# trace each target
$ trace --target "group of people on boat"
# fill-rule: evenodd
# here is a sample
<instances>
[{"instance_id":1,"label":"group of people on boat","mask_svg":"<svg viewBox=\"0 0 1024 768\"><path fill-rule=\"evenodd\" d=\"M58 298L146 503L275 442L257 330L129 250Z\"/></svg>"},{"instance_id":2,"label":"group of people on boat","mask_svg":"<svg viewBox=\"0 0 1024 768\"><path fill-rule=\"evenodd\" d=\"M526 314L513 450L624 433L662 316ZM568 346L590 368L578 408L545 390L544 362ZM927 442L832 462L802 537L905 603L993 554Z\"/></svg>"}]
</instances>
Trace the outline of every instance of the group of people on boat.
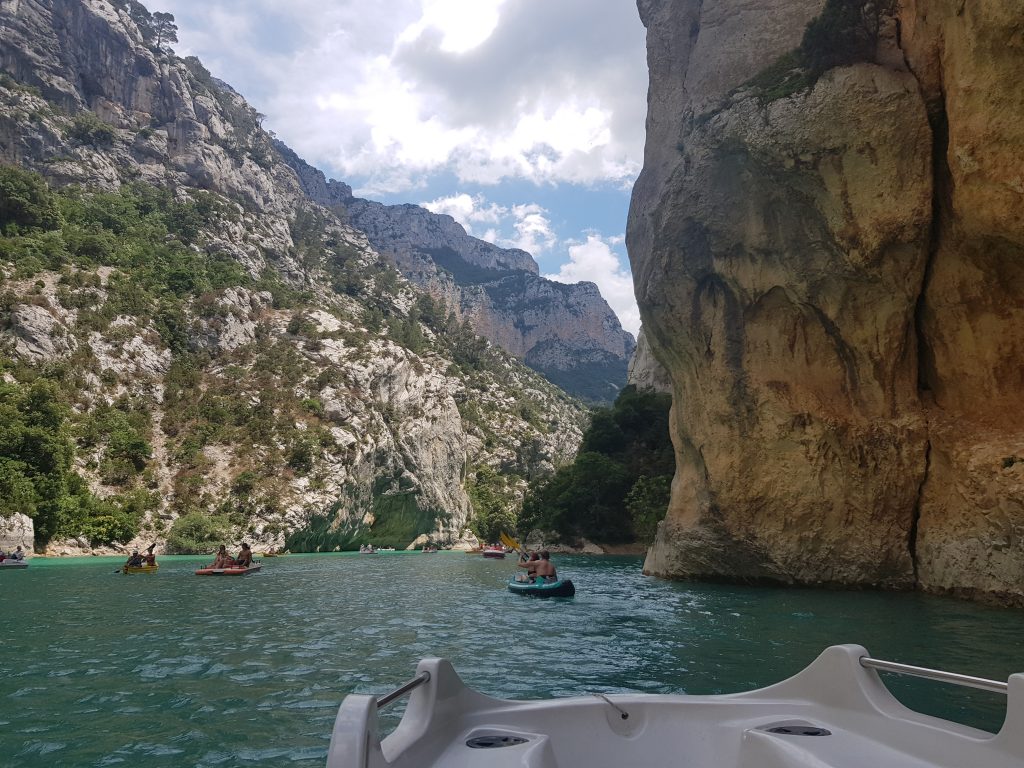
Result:
<instances>
[{"instance_id":1,"label":"group of people on boat","mask_svg":"<svg viewBox=\"0 0 1024 768\"><path fill-rule=\"evenodd\" d=\"M222 544L216 552L214 562L207 568L216 569L239 568L247 568L251 566L253 562L253 554L250 546L247 542L243 542L240 546L240 550L237 557L233 558L228 554L226 545Z\"/></svg>"},{"instance_id":2,"label":"group of people on boat","mask_svg":"<svg viewBox=\"0 0 1024 768\"><path fill-rule=\"evenodd\" d=\"M558 581L556 568L550 561L550 552L545 549L538 552L534 551L529 553L521 552L517 567L526 569L526 574L517 574L516 582L539 583L553 583Z\"/></svg>"},{"instance_id":3,"label":"group of people on boat","mask_svg":"<svg viewBox=\"0 0 1024 768\"><path fill-rule=\"evenodd\" d=\"M7 560L20 561L24 560L24 552L21 546L19 544L15 550L9 553L6 553L0 548L0 562Z\"/></svg>"},{"instance_id":4,"label":"group of people on boat","mask_svg":"<svg viewBox=\"0 0 1024 768\"><path fill-rule=\"evenodd\" d=\"M141 554L136 548L127 559L125 565L127 567L137 567L152 566L157 566L156 557L153 551L155 547L155 543L148 547L145 554Z\"/></svg>"}]
</instances>

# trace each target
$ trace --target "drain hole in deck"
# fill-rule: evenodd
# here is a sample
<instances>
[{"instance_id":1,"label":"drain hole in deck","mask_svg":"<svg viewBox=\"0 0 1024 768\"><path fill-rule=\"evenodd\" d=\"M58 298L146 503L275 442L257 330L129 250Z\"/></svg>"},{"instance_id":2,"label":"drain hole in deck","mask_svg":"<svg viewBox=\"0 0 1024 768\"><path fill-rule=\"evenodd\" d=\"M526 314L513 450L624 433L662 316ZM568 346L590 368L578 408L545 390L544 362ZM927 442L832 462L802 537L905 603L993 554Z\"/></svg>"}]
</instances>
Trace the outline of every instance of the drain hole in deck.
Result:
<instances>
[{"instance_id":1,"label":"drain hole in deck","mask_svg":"<svg viewBox=\"0 0 1024 768\"><path fill-rule=\"evenodd\" d=\"M831 735L831 731L821 727L797 725L786 725L773 727L766 729L768 732L778 734L804 736L826 736Z\"/></svg>"},{"instance_id":2,"label":"drain hole in deck","mask_svg":"<svg viewBox=\"0 0 1024 768\"><path fill-rule=\"evenodd\" d=\"M528 740L522 737L496 734L471 738L466 741L466 746L473 749L486 749L516 746L527 742Z\"/></svg>"}]
</instances>

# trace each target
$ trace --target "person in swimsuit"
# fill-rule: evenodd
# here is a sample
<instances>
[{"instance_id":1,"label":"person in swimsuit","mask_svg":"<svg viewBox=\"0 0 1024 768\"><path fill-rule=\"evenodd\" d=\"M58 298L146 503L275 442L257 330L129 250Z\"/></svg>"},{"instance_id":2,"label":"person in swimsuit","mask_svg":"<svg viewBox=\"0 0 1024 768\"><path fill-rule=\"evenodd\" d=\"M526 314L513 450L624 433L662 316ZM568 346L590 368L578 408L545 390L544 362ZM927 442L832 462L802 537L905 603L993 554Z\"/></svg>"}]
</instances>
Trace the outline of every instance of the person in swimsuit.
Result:
<instances>
[{"instance_id":1,"label":"person in swimsuit","mask_svg":"<svg viewBox=\"0 0 1024 768\"><path fill-rule=\"evenodd\" d=\"M535 571L535 581L539 583L551 583L557 581L557 575L555 567L550 561L550 553L546 550L540 551L540 559L537 563Z\"/></svg>"},{"instance_id":2,"label":"person in swimsuit","mask_svg":"<svg viewBox=\"0 0 1024 768\"><path fill-rule=\"evenodd\" d=\"M535 552L531 552L528 558L525 553L521 554L517 567L527 568L526 577L517 576L515 581L527 581L532 583L535 579L536 571L539 561L539 555Z\"/></svg>"},{"instance_id":3,"label":"person in swimsuit","mask_svg":"<svg viewBox=\"0 0 1024 768\"><path fill-rule=\"evenodd\" d=\"M252 552L248 543L243 542L238 556L234 562L235 565L241 567L248 567L252 565Z\"/></svg>"},{"instance_id":4,"label":"person in swimsuit","mask_svg":"<svg viewBox=\"0 0 1024 768\"><path fill-rule=\"evenodd\" d=\"M215 559L210 568L218 569L228 567L232 564L231 559L226 550L226 546L221 544L215 556Z\"/></svg>"}]
</instances>

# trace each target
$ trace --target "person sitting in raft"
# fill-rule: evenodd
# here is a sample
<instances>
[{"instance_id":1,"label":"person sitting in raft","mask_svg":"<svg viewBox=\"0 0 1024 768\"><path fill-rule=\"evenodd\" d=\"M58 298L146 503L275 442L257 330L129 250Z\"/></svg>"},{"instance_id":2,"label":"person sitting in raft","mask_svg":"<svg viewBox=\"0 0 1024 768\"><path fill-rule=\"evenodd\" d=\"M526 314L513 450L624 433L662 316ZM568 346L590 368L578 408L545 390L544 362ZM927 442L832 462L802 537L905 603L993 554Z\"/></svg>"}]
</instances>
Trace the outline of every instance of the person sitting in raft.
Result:
<instances>
[{"instance_id":1,"label":"person sitting in raft","mask_svg":"<svg viewBox=\"0 0 1024 768\"><path fill-rule=\"evenodd\" d=\"M25 554L21 546L18 545L15 552L11 553L8 557L16 561L23 561Z\"/></svg>"},{"instance_id":2,"label":"person sitting in raft","mask_svg":"<svg viewBox=\"0 0 1024 768\"><path fill-rule=\"evenodd\" d=\"M540 551L540 560L536 563L535 578L536 583L552 583L558 580L555 567L550 561L550 553L546 550Z\"/></svg>"},{"instance_id":3,"label":"person sitting in raft","mask_svg":"<svg viewBox=\"0 0 1024 768\"><path fill-rule=\"evenodd\" d=\"M517 575L516 582L532 582L535 580L539 557L536 552L531 552L528 557L525 552L521 554L517 567L527 568L525 576L521 574Z\"/></svg>"},{"instance_id":4,"label":"person sitting in raft","mask_svg":"<svg viewBox=\"0 0 1024 768\"><path fill-rule=\"evenodd\" d=\"M141 567L144 563L143 558L138 551L139 550L134 550L132 554L128 558L126 562L126 567Z\"/></svg>"},{"instance_id":5,"label":"person sitting in raft","mask_svg":"<svg viewBox=\"0 0 1024 768\"><path fill-rule=\"evenodd\" d=\"M241 567L248 567L252 565L253 558L251 549L248 543L243 542L238 556L234 562L235 565Z\"/></svg>"},{"instance_id":6,"label":"person sitting in raft","mask_svg":"<svg viewBox=\"0 0 1024 768\"><path fill-rule=\"evenodd\" d=\"M226 550L226 545L221 544L215 556L213 564L208 567L215 569L220 569L228 567L232 564L232 561Z\"/></svg>"},{"instance_id":7,"label":"person sitting in raft","mask_svg":"<svg viewBox=\"0 0 1024 768\"><path fill-rule=\"evenodd\" d=\"M147 566L156 566L156 557L153 551L155 543L150 545L147 549L146 554L142 556L144 561Z\"/></svg>"}]
</instances>

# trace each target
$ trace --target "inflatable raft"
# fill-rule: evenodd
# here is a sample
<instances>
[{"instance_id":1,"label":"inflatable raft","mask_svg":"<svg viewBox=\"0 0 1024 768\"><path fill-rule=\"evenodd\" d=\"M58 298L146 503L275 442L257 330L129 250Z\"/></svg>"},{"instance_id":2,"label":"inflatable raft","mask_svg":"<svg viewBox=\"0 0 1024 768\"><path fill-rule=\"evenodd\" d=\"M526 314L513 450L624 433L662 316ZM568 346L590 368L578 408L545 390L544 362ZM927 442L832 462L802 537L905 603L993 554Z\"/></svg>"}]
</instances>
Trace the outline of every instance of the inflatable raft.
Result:
<instances>
[{"instance_id":1,"label":"inflatable raft","mask_svg":"<svg viewBox=\"0 0 1024 768\"><path fill-rule=\"evenodd\" d=\"M508 589L513 593L535 597L572 597L575 593L574 583L569 579L560 579L554 582L544 583L520 582L511 577L508 582Z\"/></svg>"},{"instance_id":2,"label":"inflatable raft","mask_svg":"<svg viewBox=\"0 0 1024 768\"><path fill-rule=\"evenodd\" d=\"M481 555L485 558L504 559L507 553L503 549L489 548L484 548Z\"/></svg>"},{"instance_id":3,"label":"inflatable raft","mask_svg":"<svg viewBox=\"0 0 1024 768\"><path fill-rule=\"evenodd\" d=\"M0 562L0 568L17 569L21 569L28 568L29 564L27 561L19 560L8 558Z\"/></svg>"},{"instance_id":4,"label":"inflatable raft","mask_svg":"<svg viewBox=\"0 0 1024 768\"><path fill-rule=\"evenodd\" d=\"M156 573L160 567L158 565L130 566L123 566L121 570L123 574L150 573Z\"/></svg>"},{"instance_id":5,"label":"inflatable raft","mask_svg":"<svg viewBox=\"0 0 1024 768\"><path fill-rule=\"evenodd\" d=\"M195 575L204 576L243 576L252 573L258 572L262 566L258 563L254 563L247 567L208 568L202 568L195 571Z\"/></svg>"}]
</instances>

